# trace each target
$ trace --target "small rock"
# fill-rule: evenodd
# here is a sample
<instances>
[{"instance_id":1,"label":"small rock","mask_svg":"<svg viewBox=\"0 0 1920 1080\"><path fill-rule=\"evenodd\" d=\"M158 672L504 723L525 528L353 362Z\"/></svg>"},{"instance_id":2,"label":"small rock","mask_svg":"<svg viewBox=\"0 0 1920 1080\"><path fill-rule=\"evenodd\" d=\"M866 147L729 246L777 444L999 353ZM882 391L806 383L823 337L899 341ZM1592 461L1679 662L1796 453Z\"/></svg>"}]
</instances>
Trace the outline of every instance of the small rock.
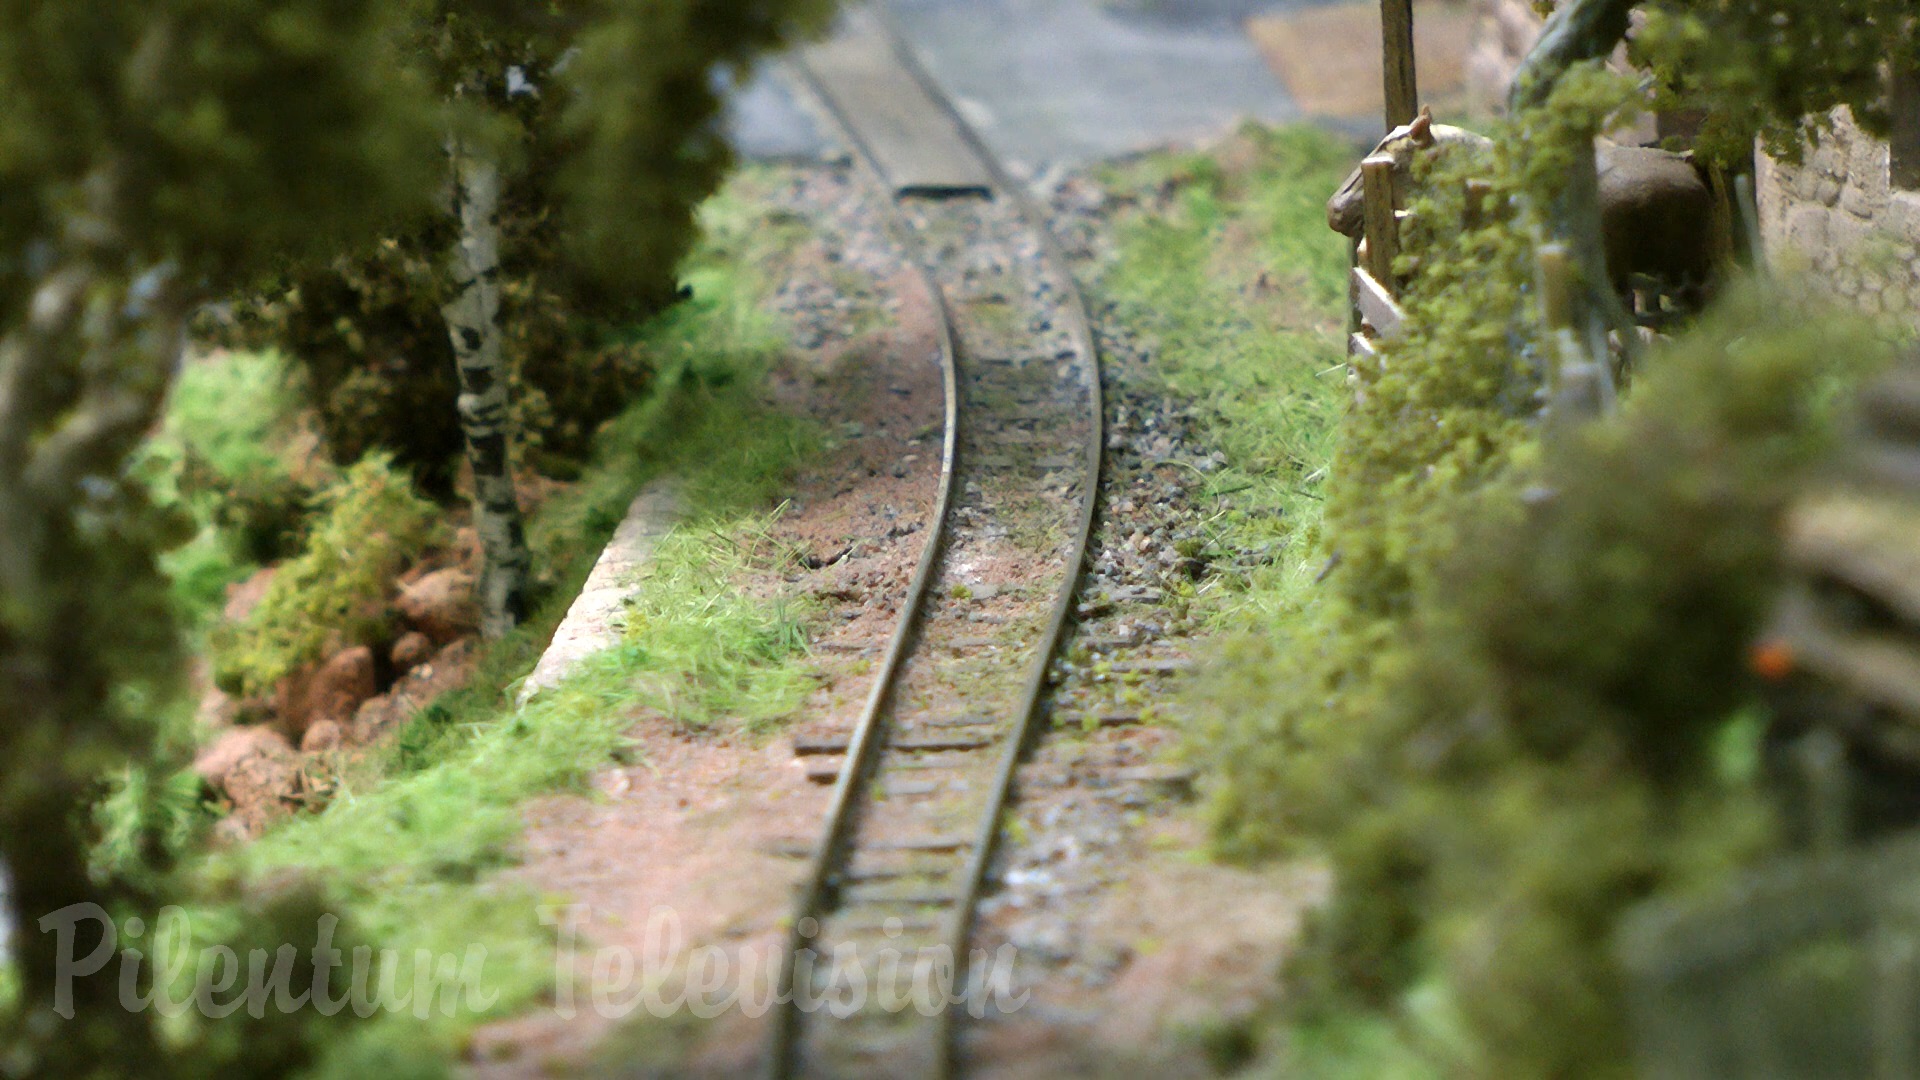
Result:
<instances>
[{"instance_id":1,"label":"small rock","mask_svg":"<svg viewBox=\"0 0 1920 1080\"><path fill-rule=\"evenodd\" d=\"M418 631L409 631L401 636L394 644L390 653L392 664L397 675L403 675L431 659L436 649L434 642L425 634Z\"/></svg>"},{"instance_id":2,"label":"small rock","mask_svg":"<svg viewBox=\"0 0 1920 1080\"><path fill-rule=\"evenodd\" d=\"M256 757L279 757L290 753L292 748L279 733L267 727L239 727L225 732L200 751L191 768L210 786L224 791L229 777L244 760Z\"/></svg>"},{"instance_id":3,"label":"small rock","mask_svg":"<svg viewBox=\"0 0 1920 1080\"><path fill-rule=\"evenodd\" d=\"M393 694L376 696L362 703L354 716L350 729L353 741L364 744L377 738L392 725L395 700L399 695L399 686Z\"/></svg>"},{"instance_id":4,"label":"small rock","mask_svg":"<svg viewBox=\"0 0 1920 1080\"><path fill-rule=\"evenodd\" d=\"M378 693L375 659L371 649L365 646L355 646L335 654L309 679L293 719L293 732L302 735L313 725L322 720L346 721L351 719L361 704Z\"/></svg>"},{"instance_id":5,"label":"small rock","mask_svg":"<svg viewBox=\"0 0 1920 1080\"><path fill-rule=\"evenodd\" d=\"M302 738L301 749L303 753L314 753L334 749L340 746L343 740L343 727L340 722L332 719L322 719L310 726Z\"/></svg>"},{"instance_id":6,"label":"small rock","mask_svg":"<svg viewBox=\"0 0 1920 1080\"><path fill-rule=\"evenodd\" d=\"M429 574L401 591L395 606L407 623L441 644L477 630L480 621L473 574L460 567L450 567Z\"/></svg>"}]
</instances>

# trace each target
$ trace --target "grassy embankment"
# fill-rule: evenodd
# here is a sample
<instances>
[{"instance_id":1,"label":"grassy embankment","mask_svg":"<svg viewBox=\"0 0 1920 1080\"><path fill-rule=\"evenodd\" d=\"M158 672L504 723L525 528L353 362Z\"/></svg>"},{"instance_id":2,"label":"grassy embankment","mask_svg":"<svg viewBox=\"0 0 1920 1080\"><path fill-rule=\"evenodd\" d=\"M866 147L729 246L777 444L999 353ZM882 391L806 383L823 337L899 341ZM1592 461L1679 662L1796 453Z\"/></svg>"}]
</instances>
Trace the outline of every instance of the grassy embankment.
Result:
<instances>
[{"instance_id":1,"label":"grassy embankment","mask_svg":"<svg viewBox=\"0 0 1920 1080\"><path fill-rule=\"evenodd\" d=\"M1323 491L1347 394L1344 384L1345 242L1325 228L1324 201L1350 168L1351 147L1314 128L1247 129L1236 135L1225 152L1157 154L1104 170L1098 178L1123 208L1116 223L1118 258L1094 287L1094 298L1114 301L1117 318L1152 347L1154 373L1171 393L1192 403L1205 419L1208 436L1228 457L1228 465L1208 478L1201 496L1214 504L1209 537L1215 551L1239 557L1236 570L1210 590L1203 608L1220 630L1271 628L1311 601Z\"/></svg>"},{"instance_id":2,"label":"grassy embankment","mask_svg":"<svg viewBox=\"0 0 1920 1080\"><path fill-rule=\"evenodd\" d=\"M1650 898L1698 895L1777 849L1769 801L1753 764L1767 702L1743 663L1781 578L1777 521L1835 441L1837 390L1887 353L1885 334L1792 285L1733 283L1716 311L1649 357L1616 415L1548 439L1536 422L1541 352L1525 223L1460 227L1459 180L1489 178L1500 206L1543 205L1564 171L1565 146L1622 99L1618 89L1587 79L1542 115L1504 132L1488 159L1454 162L1415 209L1435 237L1405 302L1410 324L1332 436L1343 393L1314 381L1314 341L1329 368L1338 361L1337 332L1302 338L1291 325L1264 326L1243 253L1267 247L1325 290L1304 292L1337 312L1338 249L1316 213L1344 158L1319 177L1254 164L1237 145L1216 159L1159 158L1132 167L1133 187L1170 192L1150 213L1122 221L1123 255L1107 285L1130 320L1156 338L1167 382L1209 406L1214 436L1250 473L1216 521L1226 551L1260 550L1262 510L1285 558L1230 585L1208 606L1232 636L1194 703L1196 752L1216 770L1215 833L1223 851L1245 859L1309 853L1333 862L1337 897L1313 922L1289 984L1290 1012L1262 1047L1299 1076L1616 1075L1627 1065L1626 980L1608 946L1616 920ZM1254 145L1314 144L1315 136L1291 132ZM1254 219L1248 210L1290 202L1298 212ZM1242 231L1255 222L1274 231L1251 242Z\"/></svg>"},{"instance_id":3,"label":"grassy embankment","mask_svg":"<svg viewBox=\"0 0 1920 1080\"><path fill-rule=\"evenodd\" d=\"M221 882L312 881L342 920L342 933L410 959L418 948L456 957L483 947L485 1010L419 1020L410 1009L359 1026L326 1052L325 1075L438 1075L477 1023L527 1008L552 986L552 932L537 921L543 897L532 887L491 881L488 872L514 863L521 802L538 794L579 788L595 770L634 753L625 734L643 712L692 726L727 724L758 730L790 713L812 684L797 661L805 649L802 606L756 598L728 585L746 565L777 556L762 540L784 479L821 441L811 424L773 410L760 396L761 375L784 348L783 333L763 308L775 269L803 231L762 213L752 194L757 174L750 170L703 209L705 238L682 274L694 297L634 332L658 365L656 388L603 430L586 474L541 507L528 528L537 559L557 583L526 628L484 648L472 682L414 716L392 744L340 767L326 808L287 820L251 846L203 858L190 872L217 893ZM512 698L634 494L647 481L669 473L680 479L685 514L636 588L622 642L522 709ZM152 469L168 483L187 451L222 477L279 483L288 466L259 448L284 443L294 401L276 358L236 354L188 373ZM206 625L226 586L256 566L257 550L205 506L191 506L201 534L169 559L183 610L196 627ZM106 858L121 858L156 815L168 815L175 841L186 848L206 824L190 773L150 781L137 776L108 804Z\"/></svg>"}]
</instances>

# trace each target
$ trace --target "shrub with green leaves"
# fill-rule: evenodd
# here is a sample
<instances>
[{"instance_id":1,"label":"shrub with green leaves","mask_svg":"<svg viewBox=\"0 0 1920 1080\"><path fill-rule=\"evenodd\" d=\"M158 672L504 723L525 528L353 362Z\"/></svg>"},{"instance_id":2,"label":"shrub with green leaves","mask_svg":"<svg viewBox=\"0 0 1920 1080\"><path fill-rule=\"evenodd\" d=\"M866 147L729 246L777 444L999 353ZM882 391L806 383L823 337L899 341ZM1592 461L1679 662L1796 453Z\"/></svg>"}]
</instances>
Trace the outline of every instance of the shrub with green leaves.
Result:
<instances>
[{"instance_id":1,"label":"shrub with green leaves","mask_svg":"<svg viewBox=\"0 0 1920 1080\"><path fill-rule=\"evenodd\" d=\"M161 432L143 447L133 470L145 481L156 504L191 518L194 539L161 557L161 565L189 622L195 624L220 608L226 586L244 577L255 565L284 557L297 542L312 490L312 477L295 474L298 398L296 374L281 356L271 352L224 352L194 359L183 367L170 394Z\"/></svg>"},{"instance_id":2,"label":"shrub with green leaves","mask_svg":"<svg viewBox=\"0 0 1920 1080\"><path fill-rule=\"evenodd\" d=\"M1620 976L1607 949L1615 919L1638 900L1708 887L1773 846L1773 822L1751 766L1761 707L1742 660L1779 584L1777 516L1833 443L1835 387L1889 352L1872 329L1796 294L1747 286L1689 335L1655 352L1620 414L1514 455L1472 490L1433 500L1424 512L1453 538L1383 616L1359 624L1322 611L1331 638L1263 649L1228 665L1211 691L1228 785L1221 807L1226 839L1245 852L1299 846L1331 855L1339 885L1297 966L1306 1016L1379 1011L1432 1063L1472 1075L1623 1075L1629 1064ZM1365 519L1338 516L1334 544Z\"/></svg>"},{"instance_id":3,"label":"shrub with green leaves","mask_svg":"<svg viewBox=\"0 0 1920 1080\"><path fill-rule=\"evenodd\" d=\"M1465 1075L1619 1075L1629 1067L1621 979L1607 948L1614 921L1630 904L1707 887L1773 848L1773 822L1752 767L1765 717L1741 662L1779 581L1775 518L1832 441L1832 388L1888 350L1874 331L1791 290L1745 285L1697 327L1649 356L1615 417L1550 439L1539 425L1544 377L1531 234L1572 134L1623 99L1616 81L1578 71L1556 97L1560 113L1509 126L1484 157L1425 160L1406 257L1408 332L1387 345L1343 424L1323 514L1324 581L1294 615L1232 645L1198 700L1198 742L1223 775L1214 802L1220 848L1239 857L1311 852L1332 860L1336 900L1316 917L1294 967L1297 1046L1367 1046L1370 1057ZM1487 224L1463 228L1463 179L1492 183Z\"/></svg>"},{"instance_id":4,"label":"shrub with green leaves","mask_svg":"<svg viewBox=\"0 0 1920 1080\"><path fill-rule=\"evenodd\" d=\"M248 697L264 694L287 676L324 659L329 650L356 644L376 643L390 636L388 605L397 575L444 534L438 508L416 495L407 477L382 456L374 456L350 469L320 496L322 508L302 553L281 566L256 609L238 625L216 629L212 642L216 682L225 690Z\"/></svg>"}]
</instances>

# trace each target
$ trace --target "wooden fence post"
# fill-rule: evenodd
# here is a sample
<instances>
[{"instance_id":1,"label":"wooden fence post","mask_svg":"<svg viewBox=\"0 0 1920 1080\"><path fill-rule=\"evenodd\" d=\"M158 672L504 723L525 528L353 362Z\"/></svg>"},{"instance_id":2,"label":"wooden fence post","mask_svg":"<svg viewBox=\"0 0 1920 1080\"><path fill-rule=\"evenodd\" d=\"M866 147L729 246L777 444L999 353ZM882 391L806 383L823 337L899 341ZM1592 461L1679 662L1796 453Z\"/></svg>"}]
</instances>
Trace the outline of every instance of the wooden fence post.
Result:
<instances>
[{"instance_id":1,"label":"wooden fence post","mask_svg":"<svg viewBox=\"0 0 1920 1080\"><path fill-rule=\"evenodd\" d=\"M1582 342L1575 314L1578 273L1571 252L1564 243L1547 243L1537 248L1538 285L1543 321L1547 334L1546 378L1548 393L1548 421L1551 427L1566 428L1612 410L1615 394L1606 356L1592 357Z\"/></svg>"},{"instance_id":2,"label":"wooden fence post","mask_svg":"<svg viewBox=\"0 0 1920 1080\"><path fill-rule=\"evenodd\" d=\"M1487 225L1489 209L1487 205L1492 195L1492 182L1482 179L1468 179L1463 182L1464 207L1463 218L1463 227L1469 231L1477 230Z\"/></svg>"},{"instance_id":3,"label":"wooden fence post","mask_svg":"<svg viewBox=\"0 0 1920 1080\"><path fill-rule=\"evenodd\" d=\"M1414 33L1412 0L1381 0L1382 24L1385 119L1388 130L1410 123L1417 113L1418 106L1414 48Z\"/></svg>"},{"instance_id":4,"label":"wooden fence post","mask_svg":"<svg viewBox=\"0 0 1920 1080\"><path fill-rule=\"evenodd\" d=\"M1393 268L1394 259L1398 252L1398 222L1395 215L1392 180L1395 162L1390 154L1369 155L1361 164L1363 187L1363 219L1366 248L1364 268L1390 295L1396 292Z\"/></svg>"},{"instance_id":5,"label":"wooden fence post","mask_svg":"<svg viewBox=\"0 0 1920 1080\"><path fill-rule=\"evenodd\" d=\"M1347 331L1350 336L1359 333L1362 327L1362 317L1358 297L1358 288L1351 271L1360 267L1360 249L1362 240L1361 235L1349 238L1348 313L1348 324Z\"/></svg>"}]
</instances>

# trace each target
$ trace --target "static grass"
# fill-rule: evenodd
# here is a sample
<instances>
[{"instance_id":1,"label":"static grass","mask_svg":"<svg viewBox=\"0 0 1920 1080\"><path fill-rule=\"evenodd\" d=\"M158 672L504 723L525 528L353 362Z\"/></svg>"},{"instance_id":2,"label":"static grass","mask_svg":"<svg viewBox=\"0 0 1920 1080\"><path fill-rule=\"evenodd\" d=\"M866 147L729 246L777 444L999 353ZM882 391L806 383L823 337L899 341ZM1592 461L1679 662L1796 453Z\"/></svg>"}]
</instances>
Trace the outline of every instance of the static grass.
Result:
<instances>
[{"instance_id":1,"label":"static grass","mask_svg":"<svg viewBox=\"0 0 1920 1080\"><path fill-rule=\"evenodd\" d=\"M1096 288L1117 306L1117 317L1153 348L1153 370L1170 392L1195 404L1207 422L1207 436L1228 457L1228 465L1208 478L1201 495L1217 507L1208 538L1215 554L1243 568L1203 608L1222 630L1271 629L1307 603L1314 576L1323 487L1348 396L1343 383L1345 241L1325 227L1324 202L1350 167L1351 147L1315 128L1246 129L1235 136L1233 155L1157 154L1108 169L1100 178L1112 196L1139 209L1123 214L1118 227L1118 257Z\"/></svg>"},{"instance_id":2,"label":"static grass","mask_svg":"<svg viewBox=\"0 0 1920 1080\"><path fill-rule=\"evenodd\" d=\"M545 793L578 789L609 762L634 760L628 733L643 715L688 725L764 731L795 710L813 686L802 665L804 605L745 593L733 583L744 568L780 556L765 539L775 498L797 465L822 445L814 426L769 408L758 387L785 339L761 306L770 279L802 233L769 225L752 193L765 177L751 170L703 210L706 239L684 270L692 296L634 333L659 363L660 377L650 395L607 426L581 481L543 506L528 530L547 587L541 609L520 632L484 648L471 683L413 717L384 752L345 773L330 805L318 814L290 819L252 845L211 859L199 871L210 880L263 881L291 873L318 882L348 932L383 949L460 956L484 948L484 989L495 996L484 1010L420 1020L409 1013L365 1023L328 1052L322 1076L439 1075L476 1024L527 1009L552 988L554 932L540 923L540 891L491 876L517 861L524 801ZM511 702L633 496L646 482L669 473L680 481L685 518L662 542L636 589L621 642L521 708Z\"/></svg>"}]
</instances>

